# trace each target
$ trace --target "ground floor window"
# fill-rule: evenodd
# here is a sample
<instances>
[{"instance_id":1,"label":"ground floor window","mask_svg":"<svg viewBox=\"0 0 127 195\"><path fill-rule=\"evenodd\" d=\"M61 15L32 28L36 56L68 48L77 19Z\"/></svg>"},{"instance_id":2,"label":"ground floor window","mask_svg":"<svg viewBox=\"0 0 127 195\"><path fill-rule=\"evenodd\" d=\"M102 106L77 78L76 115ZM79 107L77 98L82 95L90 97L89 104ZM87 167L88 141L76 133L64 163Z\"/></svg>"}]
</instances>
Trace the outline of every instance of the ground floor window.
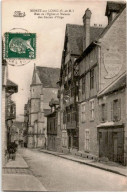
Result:
<instances>
[{"instance_id":1,"label":"ground floor window","mask_svg":"<svg viewBox=\"0 0 127 195\"><path fill-rule=\"evenodd\" d=\"M67 147L67 134L68 133L64 132L62 134L62 145L63 147Z\"/></svg>"},{"instance_id":2,"label":"ground floor window","mask_svg":"<svg viewBox=\"0 0 127 195\"><path fill-rule=\"evenodd\" d=\"M89 129L85 129L85 136L84 149L87 153L88 152L90 151L90 133Z\"/></svg>"}]
</instances>

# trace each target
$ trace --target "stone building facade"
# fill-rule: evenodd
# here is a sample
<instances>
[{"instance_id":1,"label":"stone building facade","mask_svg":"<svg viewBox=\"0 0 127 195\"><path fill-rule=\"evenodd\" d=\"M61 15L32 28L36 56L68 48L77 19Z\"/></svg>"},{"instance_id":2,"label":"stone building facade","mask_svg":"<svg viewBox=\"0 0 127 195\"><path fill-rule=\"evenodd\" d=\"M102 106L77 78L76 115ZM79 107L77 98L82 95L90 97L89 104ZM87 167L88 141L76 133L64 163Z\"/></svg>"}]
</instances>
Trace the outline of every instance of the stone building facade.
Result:
<instances>
[{"instance_id":1,"label":"stone building facade","mask_svg":"<svg viewBox=\"0 0 127 195\"><path fill-rule=\"evenodd\" d=\"M97 26L90 27L90 20L84 16L83 20L84 24L85 25L74 25L68 24L66 25L65 38L63 52L61 64L60 83L60 102L61 118L62 140L62 151L67 152L76 153L79 149L80 148L79 137L80 132L79 131L79 122L80 118L78 114L79 112L79 103L78 105L79 97L79 83L78 85L79 79L79 67L77 66L76 65L75 61L81 56L83 51L87 46L86 44L90 44L95 39L95 35L97 35L101 33L103 29L102 27L95 27ZM89 26L86 31L86 25ZM88 16L90 13L88 9L88 11Z\"/></svg>"},{"instance_id":2,"label":"stone building facade","mask_svg":"<svg viewBox=\"0 0 127 195\"><path fill-rule=\"evenodd\" d=\"M56 84L58 80L59 74L59 69L57 68L52 68L35 66L34 68L32 82L30 86L30 96L29 113L29 117L28 136L28 142L27 147L32 148L41 147L45 147L45 145L47 137L47 120L45 116L50 111L49 102L51 98L56 98L57 96L57 86Z\"/></svg>"},{"instance_id":3,"label":"stone building facade","mask_svg":"<svg viewBox=\"0 0 127 195\"><path fill-rule=\"evenodd\" d=\"M101 158L102 156L110 160L126 164L126 133L127 135L126 121L125 117L121 118L127 114L121 103L121 110L123 108L119 122L118 127L122 124L121 129L117 130L117 124L111 125L109 129L113 132L111 129L115 129L117 135L112 140L114 147L111 148L112 154L108 156L106 152L108 146L100 144L101 140L104 144L104 140L101 139L100 135L104 138L100 131L102 126L104 127L104 123L101 127L100 116L102 110L100 110L100 104L104 106L103 97L107 99L108 103L117 101L117 99L121 99L121 102L125 102L125 81L126 80L121 80L124 75L124 79L125 79L126 65L126 44L125 40L126 36L126 4L121 2L107 2L105 15L108 19L108 25L104 28L102 25L90 27L90 23L92 15L91 11L87 9L83 17L83 26L67 24L65 34L64 46L61 64L60 79L60 91L59 95L60 101L61 126L62 134L62 152L68 152L90 158ZM121 92L121 88L114 92L114 87L111 86L121 85L121 82L124 86ZM73 120L73 113L75 110L77 115ZM105 91L110 88L111 90L111 95ZM76 142L77 146L75 148L75 137L77 138ZM108 125L113 121L107 120ZM102 147L104 149L102 154L101 151ZM119 108L120 103L116 103ZM108 106L108 114L110 109ZM110 113L108 117L112 114ZM109 144L107 139L107 144ZM121 134L118 132L121 131Z\"/></svg>"},{"instance_id":4,"label":"stone building facade","mask_svg":"<svg viewBox=\"0 0 127 195\"><path fill-rule=\"evenodd\" d=\"M24 120L23 125L24 139L24 147L27 147L28 139L28 131L29 117L29 99L27 103L27 104L24 105Z\"/></svg>"},{"instance_id":5,"label":"stone building facade","mask_svg":"<svg viewBox=\"0 0 127 195\"><path fill-rule=\"evenodd\" d=\"M92 42L87 41L87 46L81 56L75 62L79 68L79 102L80 106L79 113L80 118L79 127L79 150L81 154L87 157L96 158L100 157L100 153L101 147L99 143L98 134L99 115L100 115L98 94L100 94L119 79L125 72L125 60L126 62L125 53L126 47L125 43L125 39L126 35L125 30L126 17L125 15L126 11L125 4L121 3L120 5L119 3L107 2L106 12L106 16L108 16L108 24L105 29L103 29L102 33L98 34L93 38L96 39ZM90 21L91 16L91 12L87 8L85 18ZM87 21L85 27L87 32L88 25L91 23ZM90 36L88 35L85 40L90 39ZM89 29L88 32L89 35Z\"/></svg>"},{"instance_id":6,"label":"stone building facade","mask_svg":"<svg viewBox=\"0 0 127 195\"><path fill-rule=\"evenodd\" d=\"M6 95L5 108L6 108L5 111L5 115L7 130L7 148L9 151L10 144L15 141L15 142L17 141L16 132L14 128L12 127L14 127L13 120L17 119L16 118L16 105L14 101L12 100L12 96L13 94L18 92L18 85L11 81L12 80L7 79L6 91Z\"/></svg>"},{"instance_id":7,"label":"stone building facade","mask_svg":"<svg viewBox=\"0 0 127 195\"><path fill-rule=\"evenodd\" d=\"M127 163L127 142L126 144L127 137L127 133L126 112L126 75L124 74L116 81L109 86L103 93L99 94L98 98L99 102L99 120L100 122L97 127L98 134L99 152L99 157L102 158L107 158L111 161L117 162L126 165Z\"/></svg>"},{"instance_id":8,"label":"stone building facade","mask_svg":"<svg viewBox=\"0 0 127 195\"><path fill-rule=\"evenodd\" d=\"M49 105L51 108L50 114L47 115L47 148L48 150L59 151L57 152L61 151L61 135L62 133L60 127L60 116L59 101L57 100L51 99L51 102L50 100Z\"/></svg>"}]
</instances>

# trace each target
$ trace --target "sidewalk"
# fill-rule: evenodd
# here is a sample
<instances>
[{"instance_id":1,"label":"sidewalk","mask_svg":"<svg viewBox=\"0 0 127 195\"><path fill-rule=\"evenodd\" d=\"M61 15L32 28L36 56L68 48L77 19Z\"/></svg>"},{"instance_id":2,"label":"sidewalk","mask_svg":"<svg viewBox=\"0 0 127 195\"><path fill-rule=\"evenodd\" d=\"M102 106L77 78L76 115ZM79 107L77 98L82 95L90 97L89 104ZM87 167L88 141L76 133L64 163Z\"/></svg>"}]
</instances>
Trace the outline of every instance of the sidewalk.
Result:
<instances>
[{"instance_id":1,"label":"sidewalk","mask_svg":"<svg viewBox=\"0 0 127 195\"><path fill-rule=\"evenodd\" d=\"M40 191L46 191L46 190L39 180L34 176L33 176L31 171L30 170L27 164L20 154L18 153L17 153L15 161L9 160L9 161L4 168L3 166L2 175L2 190L5 191Z\"/></svg>"},{"instance_id":2,"label":"sidewalk","mask_svg":"<svg viewBox=\"0 0 127 195\"><path fill-rule=\"evenodd\" d=\"M97 168L107 171L121 175L126 176L127 178L127 167L125 167L116 163L112 162L100 162L93 160L77 156L74 156L70 154L59 153L57 152L45 150L41 149L40 152L42 152L50 154L66 159L77 162L83 164L91 166Z\"/></svg>"},{"instance_id":3,"label":"sidewalk","mask_svg":"<svg viewBox=\"0 0 127 195\"><path fill-rule=\"evenodd\" d=\"M16 154L16 158L13 162L13 160L9 160L7 164L6 163L6 167L7 167L10 168L8 167L13 168L28 168L28 166L26 162L24 160L19 153Z\"/></svg>"}]
</instances>

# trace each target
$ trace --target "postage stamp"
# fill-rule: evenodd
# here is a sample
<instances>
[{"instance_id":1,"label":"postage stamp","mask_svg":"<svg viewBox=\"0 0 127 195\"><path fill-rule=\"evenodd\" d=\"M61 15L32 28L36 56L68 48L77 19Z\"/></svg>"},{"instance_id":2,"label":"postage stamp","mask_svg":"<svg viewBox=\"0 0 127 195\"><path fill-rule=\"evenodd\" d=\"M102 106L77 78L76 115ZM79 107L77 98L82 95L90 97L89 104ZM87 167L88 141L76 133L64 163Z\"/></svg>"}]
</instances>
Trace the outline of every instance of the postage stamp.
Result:
<instances>
[{"instance_id":1,"label":"postage stamp","mask_svg":"<svg viewBox=\"0 0 127 195\"><path fill-rule=\"evenodd\" d=\"M14 58L17 59L35 59L36 57L36 34L34 33L16 33L8 32L6 33L5 34L5 58L10 59Z\"/></svg>"}]
</instances>

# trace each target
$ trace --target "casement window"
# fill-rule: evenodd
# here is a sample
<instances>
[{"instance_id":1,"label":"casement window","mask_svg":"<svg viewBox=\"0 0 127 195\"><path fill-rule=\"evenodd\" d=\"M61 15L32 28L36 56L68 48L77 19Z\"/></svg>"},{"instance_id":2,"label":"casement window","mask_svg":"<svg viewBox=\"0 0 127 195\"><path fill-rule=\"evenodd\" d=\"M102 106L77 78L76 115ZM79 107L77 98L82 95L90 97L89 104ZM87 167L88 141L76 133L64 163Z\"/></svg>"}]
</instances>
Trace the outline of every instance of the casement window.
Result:
<instances>
[{"instance_id":1,"label":"casement window","mask_svg":"<svg viewBox=\"0 0 127 195\"><path fill-rule=\"evenodd\" d=\"M71 117L71 122L74 121L76 121L76 112L72 112Z\"/></svg>"},{"instance_id":2,"label":"casement window","mask_svg":"<svg viewBox=\"0 0 127 195\"><path fill-rule=\"evenodd\" d=\"M62 146L65 147L67 146L67 134L66 133L62 133Z\"/></svg>"},{"instance_id":3,"label":"casement window","mask_svg":"<svg viewBox=\"0 0 127 195\"><path fill-rule=\"evenodd\" d=\"M90 72L90 89L93 89L94 87L94 69L91 69Z\"/></svg>"},{"instance_id":4,"label":"casement window","mask_svg":"<svg viewBox=\"0 0 127 195\"><path fill-rule=\"evenodd\" d=\"M119 121L121 118L121 99L115 99L115 101L114 99L112 103L111 101L111 120L114 121Z\"/></svg>"},{"instance_id":5,"label":"casement window","mask_svg":"<svg viewBox=\"0 0 127 195\"><path fill-rule=\"evenodd\" d=\"M71 97L74 97L75 93L75 87L71 88Z\"/></svg>"},{"instance_id":6,"label":"casement window","mask_svg":"<svg viewBox=\"0 0 127 195\"><path fill-rule=\"evenodd\" d=\"M63 115L63 124L67 123L66 122L66 112L64 112Z\"/></svg>"},{"instance_id":7,"label":"casement window","mask_svg":"<svg viewBox=\"0 0 127 195\"><path fill-rule=\"evenodd\" d=\"M85 137L84 150L87 152L91 151L90 150L90 133L89 129L85 129Z\"/></svg>"},{"instance_id":8,"label":"casement window","mask_svg":"<svg viewBox=\"0 0 127 195\"><path fill-rule=\"evenodd\" d=\"M70 122L71 120L71 114L69 113L67 113L67 122Z\"/></svg>"},{"instance_id":9,"label":"casement window","mask_svg":"<svg viewBox=\"0 0 127 195\"><path fill-rule=\"evenodd\" d=\"M51 131L52 127L51 120L50 122L50 126L49 130Z\"/></svg>"},{"instance_id":10,"label":"casement window","mask_svg":"<svg viewBox=\"0 0 127 195\"><path fill-rule=\"evenodd\" d=\"M54 132L56 129L56 122L54 117Z\"/></svg>"},{"instance_id":11,"label":"casement window","mask_svg":"<svg viewBox=\"0 0 127 195\"><path fill-rule=\"evenodd\" d=\"M100 112L101 116L101 122L105 122L107 119L107 104L103 103L105 104L101 104L101 114Z\"/></svg>"},{"instance_id":12,"label":"casement window","mask_svg":"<svg viewBox=\"0 0 127 195\"><path fill-rule=\"evenodd\" d=\"M90 100L90 120L94 120L94 117L95 113L94 115L95 108L95 104L94 100Z\"/></svg>"},{"instance_id":13,"label":"casement window","mask_svg":"<svg viewBox=\"0 0 127 195\"><path fill-rule=\"evenodd\" d=\"M85 94L85 82L86 78L84 76L82 79L82 94Z\"/></svg>"},{"instance_id":14,"label":"casement window","mask_svg":"<svg viewBox=\"0 0 127 195\"><path fill-rule=\"evenodd\" d=\"M81 113L82 111L81 115L82 123L86 121L86 103L83 103L81 106Z\"/></svg>"}]
</instances>

